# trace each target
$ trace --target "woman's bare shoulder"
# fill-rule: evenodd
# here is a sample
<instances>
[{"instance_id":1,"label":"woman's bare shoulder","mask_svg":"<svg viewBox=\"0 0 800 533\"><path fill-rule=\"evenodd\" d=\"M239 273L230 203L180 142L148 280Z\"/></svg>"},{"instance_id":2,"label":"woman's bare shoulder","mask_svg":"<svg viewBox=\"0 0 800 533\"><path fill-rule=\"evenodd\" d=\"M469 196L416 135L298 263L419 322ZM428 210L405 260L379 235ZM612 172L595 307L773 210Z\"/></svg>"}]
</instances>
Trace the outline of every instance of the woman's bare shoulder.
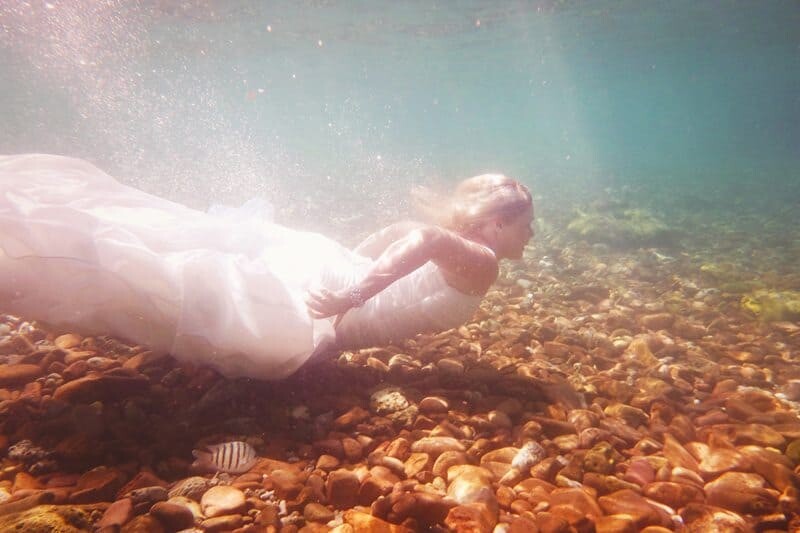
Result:
<instances>
[{"instance_id":1,"label":"woman's bare shoulder","mask_svg":"<svg viewBox=\"0 0 800 533\"><path fill-rule=\"evenodd\" d=\"M390 225L371 234L354 249L355 252L363 256L375 259L380 256L387 247L394 242L405 237L413 231L426 227L427 225L421 222L405 220Z\"/></svg>"},{"instance_id":2,"label":"woman's bare shoulder","mask_svg":"<svg viewBox=\"0 0 800 533\"><path fill-rule=\"evenodd\" d=\"M498 260L492 249L476 241L470 239L458 233L442 228L434 228L439 235L433 259L434 263L439 267L449 285L458 290L470 294L483 294L496 280L499 270Z\"/></svg>"}]
</instances>

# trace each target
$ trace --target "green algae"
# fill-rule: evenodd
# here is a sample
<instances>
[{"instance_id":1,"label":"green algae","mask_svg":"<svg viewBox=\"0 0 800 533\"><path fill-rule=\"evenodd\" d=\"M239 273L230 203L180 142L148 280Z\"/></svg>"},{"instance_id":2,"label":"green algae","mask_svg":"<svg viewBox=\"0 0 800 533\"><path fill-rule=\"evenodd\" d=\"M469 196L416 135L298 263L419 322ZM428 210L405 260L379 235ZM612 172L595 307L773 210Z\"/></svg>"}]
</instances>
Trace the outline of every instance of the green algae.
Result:
<instances>
[{"instance_id":1,"label":"green algae","mask_svg":"<svg viewBox=\"0 0 800 533\"><path fill-rule=\"evenodd\" d=\"M2 516L0 516L0 531L9 532L40 533L78 533L92 530L92 513L97 511L91 507L82 507L63 505L40 505L27 510Z\"/></svg>"},{"instance_id":2,"label":"green algae","mask_svg":"<svg viewBox=\"0 0 800 533\"><path fill-rule=\"evenodd\" d=\"M594 211L586 212L578 211L576 216L567 226L568 231L592 243L602 243L619 247L624 247L648 245L665 245L672 244L676 236L676 232L670 228L656 216L645 209L637 208L630 208L606 212Z\"/></svg>"},{"instance_id":3,"label":"green algae","mask_svg":"<svg viewBox=\"0 0 800 533\"><path fill-rule=\"evenodd\" d=\"M765 322L774 322L800 320L800 292L793 291L757 290L749 294L744 295L740 302L742 308L756 316L761 320Z\"/></svg>"},{"instance_id":4,"label":"green algae","mask_svg":"<svg viewBox=\"0 0 800 533\"><path fill-rule=\"evenodd\" d=\"M743 294L759 290L765 288L765 284L761 281L757 280L744 280L740 281L733 281L720 284L719 288L723 292L734 294Z\"/></svg>"}]
</instances>

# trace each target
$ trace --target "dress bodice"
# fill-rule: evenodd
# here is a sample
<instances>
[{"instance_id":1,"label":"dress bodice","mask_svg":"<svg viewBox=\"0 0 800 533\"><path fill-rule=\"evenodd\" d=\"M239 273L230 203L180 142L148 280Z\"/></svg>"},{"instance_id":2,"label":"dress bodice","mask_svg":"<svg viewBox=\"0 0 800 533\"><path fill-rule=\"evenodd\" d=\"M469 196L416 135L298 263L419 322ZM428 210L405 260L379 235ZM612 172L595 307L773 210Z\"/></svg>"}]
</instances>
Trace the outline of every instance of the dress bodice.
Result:
<instances>
[{"instance_id":1,"label":"dress bodice","mask_svg":"<svg viewBox=\"0 0 800 533\"><path fill-rule=\"evenodd\" d=\"M459 325L470 319L481 300L480 296L467 295L453 288L447 284L439 268L433 262L428 262L417 270L397 281L367 301L360 307L349 310L342 318L336 329L337 344L344 348L380 345L412 337L418 333L445 330ZM362 270L355 273L362 276L366 273Z\"/></svg>"}]
</instances>

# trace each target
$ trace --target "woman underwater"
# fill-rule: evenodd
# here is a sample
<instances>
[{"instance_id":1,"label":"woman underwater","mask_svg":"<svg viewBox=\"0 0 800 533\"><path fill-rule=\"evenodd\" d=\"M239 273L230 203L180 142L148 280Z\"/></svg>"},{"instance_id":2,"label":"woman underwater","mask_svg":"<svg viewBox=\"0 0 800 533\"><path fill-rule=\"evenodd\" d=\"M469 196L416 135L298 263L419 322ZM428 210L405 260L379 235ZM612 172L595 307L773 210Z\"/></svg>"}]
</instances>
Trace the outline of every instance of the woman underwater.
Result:
<instances>
[{"instance_id":1,"label":"woman underwater","mask_svg":"<svg viewBox=\"0 0 800 533\"><path fill-rule=\"evenodd\" d=\"M312 357L337 348L360 348L401 340L419 333L452 328L468 320L498 275L498 260L519 258L532 235L533 209L530 191L517 181L499 174L485 174L461 181L448 203L431 205L440 215L440 224L395 224L370 236L353 251L320 234L293 230L269 221L260 203L250 201L241 208L207 214L121 184L86 161L58 156L32 154L0 157L0 310L88 334L119 336L193 364L211 366L226 376L277 380L291 374Z\"/></svg>"}]
</instances>

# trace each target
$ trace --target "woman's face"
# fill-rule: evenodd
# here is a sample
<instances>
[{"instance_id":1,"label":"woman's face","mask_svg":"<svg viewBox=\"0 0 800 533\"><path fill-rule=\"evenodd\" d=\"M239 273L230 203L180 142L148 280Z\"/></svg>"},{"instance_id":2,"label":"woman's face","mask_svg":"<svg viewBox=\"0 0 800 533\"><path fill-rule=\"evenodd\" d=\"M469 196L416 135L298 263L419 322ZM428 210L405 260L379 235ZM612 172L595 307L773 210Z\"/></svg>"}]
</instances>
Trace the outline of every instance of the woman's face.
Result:
<instances>
[{"instance_id":1,"label":"woman's face","mask_svg":"<svg viewBox=\"0 0 800 533\"><path fill-rule=\"evenodd\" d=\"M534 215L532 206L529 206L524 212L509 221L498 224L496 248L495 252L499 257L511 259L521 259L525 246L534 234L533 226Z\"/></svg>"}]
</instances>

